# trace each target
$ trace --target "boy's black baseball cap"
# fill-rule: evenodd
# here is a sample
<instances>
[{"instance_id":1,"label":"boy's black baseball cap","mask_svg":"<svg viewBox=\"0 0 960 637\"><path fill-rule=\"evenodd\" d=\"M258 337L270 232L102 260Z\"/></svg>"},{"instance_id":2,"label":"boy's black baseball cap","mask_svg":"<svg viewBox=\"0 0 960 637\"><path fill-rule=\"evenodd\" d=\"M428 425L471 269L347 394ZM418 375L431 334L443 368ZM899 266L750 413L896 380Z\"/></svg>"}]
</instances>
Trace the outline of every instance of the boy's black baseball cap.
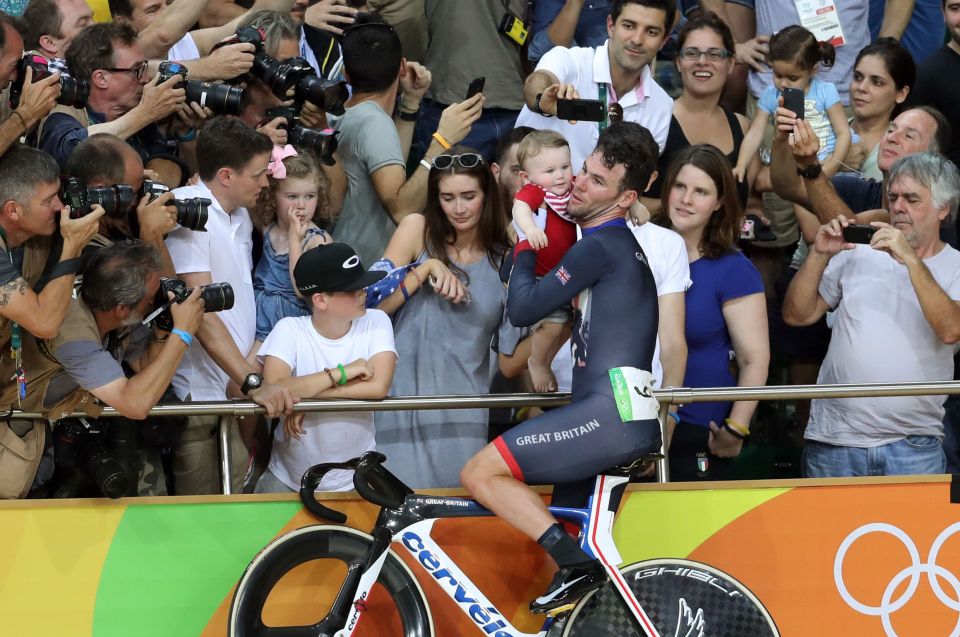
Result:
<instances>
[{"instance_id":1,"label":"boy's black baseball cap","mask_svg":"<svg viewBox=\"0 0 960 637\"><path fill-rule=\"evenodd\" d=\"M366 287L382 279L388 273L381 271L366 271L353 248L343 243L332 243L318 246L303 253L295 266L294 274L298 291L303 295L324 292L355 291Z\"/></svg>"}]
</instances>

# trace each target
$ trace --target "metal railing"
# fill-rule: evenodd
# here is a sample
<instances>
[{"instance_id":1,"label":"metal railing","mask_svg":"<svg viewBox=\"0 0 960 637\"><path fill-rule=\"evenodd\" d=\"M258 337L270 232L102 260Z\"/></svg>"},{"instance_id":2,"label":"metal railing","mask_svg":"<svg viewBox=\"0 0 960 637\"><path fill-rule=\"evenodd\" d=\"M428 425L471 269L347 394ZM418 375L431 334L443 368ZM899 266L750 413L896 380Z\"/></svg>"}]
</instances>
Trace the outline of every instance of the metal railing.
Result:
<instances>
[{"instance_id":1,"label":"metal railing","mask_svg":"<svg viewBox=\"0 0 960 637\"><path fill-rule=\"evenodd\" d=\"M739 387L693 388L672 388L655 390L654 395L661 404L660 417L661 433L664 439L665 418L669 405L702 402L750 400L778 400L867 397L916 396L960 394L960 381L934 381L927 382ZM531 406L542 407L560 406L570 403L570 394L543 394L444 395L413 397L391 397L381 400L354 400L350 399L302 400L293 409L297 412L334 412L498 408ZM230 477L230 438L233 433L230 425L233 418L266 413L265 409L250 401L213 401L156 405L149 414L155 416L219 415L219 437L221 476L224 495L232 492ZM665 483L669 480L666 451L662 448L663 458L658 463L658 480ZM42 419L42 414L14 411L9 419ZM100 417L115 417L121 415L116 409L106 407ZM75 417L85 417L84 413L76 413Z\"/></svg>"}]
</instances>

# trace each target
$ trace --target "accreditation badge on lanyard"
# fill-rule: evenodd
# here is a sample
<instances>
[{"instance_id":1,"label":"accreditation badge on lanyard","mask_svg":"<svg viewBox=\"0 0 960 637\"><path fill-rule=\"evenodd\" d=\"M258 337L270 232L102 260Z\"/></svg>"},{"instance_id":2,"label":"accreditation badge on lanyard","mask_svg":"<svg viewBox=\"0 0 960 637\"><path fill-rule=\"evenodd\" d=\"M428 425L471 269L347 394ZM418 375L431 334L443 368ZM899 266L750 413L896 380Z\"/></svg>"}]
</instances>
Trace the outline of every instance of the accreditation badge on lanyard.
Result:
<instances>
[{"instance_id":1,"label":"accreditation badge on lanyard","mask_svg":"<svg viewBox=\"0 0 960 637\"><path fill-rule=\"evenodd\" d=\"M795 0L801 24L805 28L813 33L818 42L828 42L835 47L839 47L845 44L845 40L838 9L834 0Z\"/></svg>"}]
</instances>

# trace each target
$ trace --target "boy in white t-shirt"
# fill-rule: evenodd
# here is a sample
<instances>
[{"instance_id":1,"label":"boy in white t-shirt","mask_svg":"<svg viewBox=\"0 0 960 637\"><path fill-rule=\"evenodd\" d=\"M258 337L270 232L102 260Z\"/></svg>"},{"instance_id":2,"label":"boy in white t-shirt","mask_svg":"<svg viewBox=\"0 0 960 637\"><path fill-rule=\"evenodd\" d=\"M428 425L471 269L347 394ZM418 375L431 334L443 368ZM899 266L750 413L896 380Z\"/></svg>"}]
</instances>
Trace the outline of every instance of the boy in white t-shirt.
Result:
<instances>
[{"instance_id":1,"label":"boy in white t-shirt","mask_svg":"<svg viewBox=\"0 0 960 637\"><path fill-rule=\"evenodd\" d=\"M312 310L311 317L287 317L278 322L261 347L257 357L264 362L264 381L285 386L294 394L303 398L381 399L388 394L397 360L391 321L383 311L365 308L365 287L381 279L386 273L365 271L355 251L344 243L333 243L312 248L302 255L294 270L296 288ZM312 465L325 462L343 462L375 448L373 412L322 412L287 416L283 428L277 428L270 461L256 488L259 493L298 491L303 473ZM353 488L351 471L330 471L317 488L323 491L346 491Z\"/></svg>"}]
</instances>

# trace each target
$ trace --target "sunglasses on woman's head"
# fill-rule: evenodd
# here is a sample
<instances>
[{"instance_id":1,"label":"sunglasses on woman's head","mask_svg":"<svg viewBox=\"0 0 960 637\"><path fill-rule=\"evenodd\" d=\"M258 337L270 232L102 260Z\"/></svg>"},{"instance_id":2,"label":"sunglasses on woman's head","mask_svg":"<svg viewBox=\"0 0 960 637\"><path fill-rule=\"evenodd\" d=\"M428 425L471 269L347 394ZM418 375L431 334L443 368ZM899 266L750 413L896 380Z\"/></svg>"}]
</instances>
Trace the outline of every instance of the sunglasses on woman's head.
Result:
<instances>
[{"instance_id":1,"label":"sunglasses on woman's head","mask_svg":"<svg viewBox=\"0 0 960 637\"><path fill-rule=\"evenodd\" d=\"M454 155L440 155L434 158L432 164L433 168L443 170L451 168L455 163L460 167L468 169L473 168L484 163L482 156L476 153L465 153Z\"/></svg>"}]
</instances>

